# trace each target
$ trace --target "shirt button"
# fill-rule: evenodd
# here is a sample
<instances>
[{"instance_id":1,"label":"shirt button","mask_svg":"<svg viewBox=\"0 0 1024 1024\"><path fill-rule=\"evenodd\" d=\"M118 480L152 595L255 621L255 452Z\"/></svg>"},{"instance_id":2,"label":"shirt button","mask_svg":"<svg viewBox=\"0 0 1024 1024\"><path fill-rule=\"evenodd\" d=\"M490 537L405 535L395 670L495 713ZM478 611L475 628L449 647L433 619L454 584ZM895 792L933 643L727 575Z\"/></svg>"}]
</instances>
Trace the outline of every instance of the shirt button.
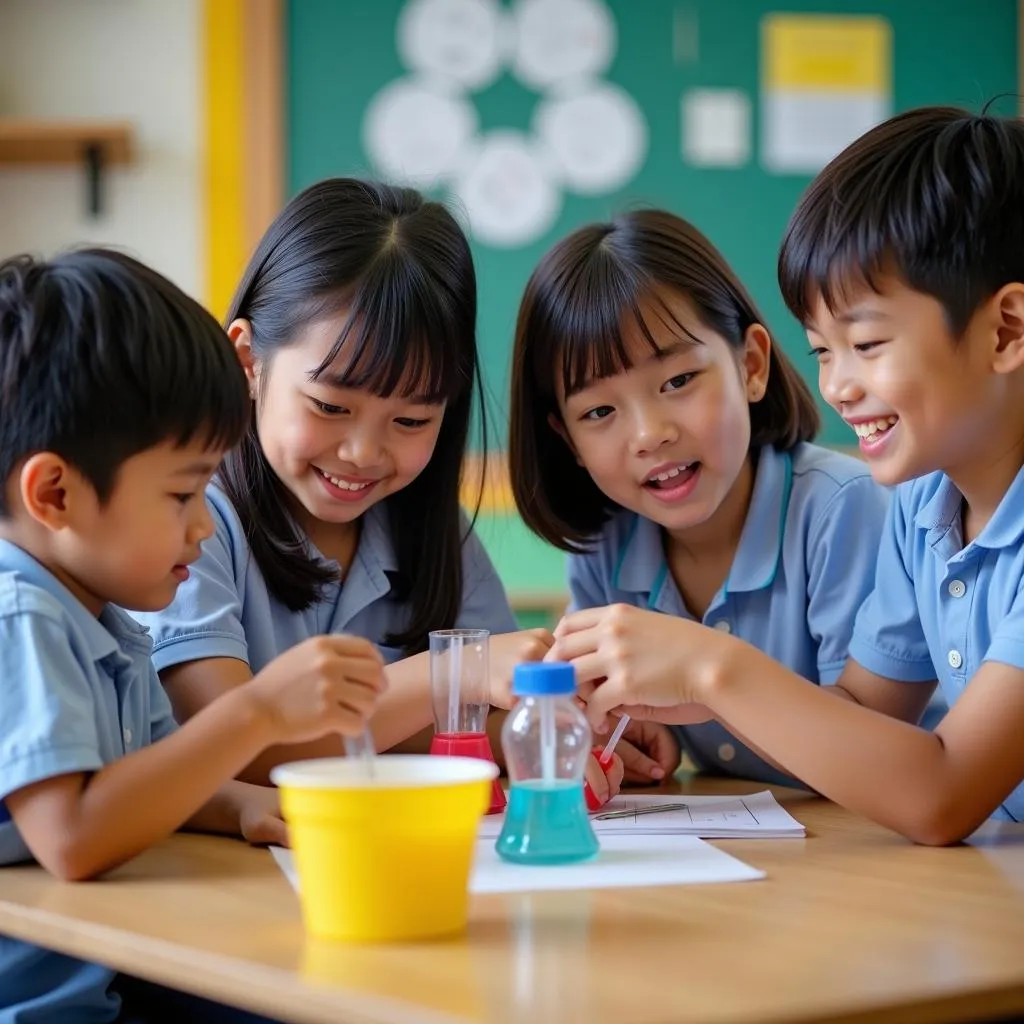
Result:
<instances>
[{"instance_id":1,"label":"shirt button","mask_svg":"<svg viewBox=\"0 0 1024 1024\"><path fill-rule=\"evenodd\" d=\"M124 740L126 744L130 744L132 739L132 732L130 728L125 728L123 732Z\"/></svg>"},{"instance_id":2,"label":"shirt button","mask_svg":"<svg viewBox=\"0 0 1024 1024\"><path fill-rule=\"evenodd\" d=\"M730 623L726 620L720 620L715 623L713 628L726 634L731 633L731 628Z\"/></svg>"},{"instance_id":3,"label":"shirt button","mask_svg":"<svg viewBox=\"0 0 1024 1024\"><path fill-rule=\"evenodd\" d=\"M952 580L948 586L948 591L951 596L955 598L962 598L966 592L966 585L960 580Z\"/></svg>"},{"instance_id":4,"label":"shirt button","mask_svg":"<svg viewBox=\"0 0 1024 1024\"><path fill-rule=\"evenodd\" d=\"M718 754L720 759L725 762L729 762L735 757L736 753L735 747L730 743L722 743L718 749Z\"/></svg>"},{"instance_id":5,"label":"shirt button","mask_svg":"<svg viewBox=\"0 0 1024 1024\"><path fill-rule=\"evenodd\" d=\"M963 661L962 656L959 651L953 649L949 651L947 658L949 664L954 669L959 669L962 665Z\"/></svg>"}]
</instances>

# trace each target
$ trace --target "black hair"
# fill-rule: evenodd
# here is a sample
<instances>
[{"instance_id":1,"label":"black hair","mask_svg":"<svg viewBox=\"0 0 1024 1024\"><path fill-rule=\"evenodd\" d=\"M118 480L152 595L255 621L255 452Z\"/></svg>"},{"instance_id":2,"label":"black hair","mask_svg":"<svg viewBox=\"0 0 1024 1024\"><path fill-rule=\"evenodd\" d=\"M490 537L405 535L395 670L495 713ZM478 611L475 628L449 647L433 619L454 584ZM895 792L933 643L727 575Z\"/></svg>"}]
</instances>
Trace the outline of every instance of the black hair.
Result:
<instances>
[{"instance_id":1,"label":"black hair","mask_svg":"<svg viewBox=\"0 0 1024 1024\"><path fill-rule=\"evenodd\" d=\"M660 292L676 293L692 303L697 319L739 351L751 326L765 323L753 301L719 251L692 224L664 210L642 210L623 214L610 222L585 226L556 244L543 258L528 282L519 310L513 357L509 455L511 483L518 510L531 531L566 551L584 550L617 506L601 491L549 423L550 414L558 415L556 376L560 373L565 394L572 394L591 380L610 376L631 367L622 325L633 321L654 350L658 349L640 309L644 301L661 301ZM774 341L766 394L750 407L752 449L768 444L785 449L815 436L820 419L810 389Z\"/></svg>"},{"instance_id":2,"label":"black hair","mask_svg":"<svg viewBox=\"0 0 1024 1024\"><path fill-rule=\"evenodd\" d=\"M64 458L90 482L102 504L110 498L120 466L130 457L164 442L185 445L198 438L212 450L230 447L242 436L249 414L245 377L228 337L213 317L169 280L125 254L105 249L81 249L44 261L23 254L0 262L0 474L5 483L22 460L47 450ZM0 494L0 515L10 515L5 495Z\"/></svg>"},{"instance_id":3,"label":"black hair","mask_svg":"<svg viewBox=\"0 0 1024 1024\"><path fill-rule=\"evenodd\" d=\"M812 306L820 298L833 312L858 285L878 290L883 279L890 275L942 303L951 332L959 336L980 304L1007 283L1024 280L1024 123L1018 118L974 114L954 107L934 106L905 111L870 130L833 159L806 189L787 227L778 261L779 284L787 306L802 323L808 323Z\"/></svg>"},{"instance_id":4,"label":"black hair","mask_svg":"<svg viewBox=\"0 0 1024 1024\"><path fill-rule=\"evenodd\" d=\"M447 208L411 189L339 177L312 185L289 202L260 241L231 304L227 322L240 318L250 322L253 356L264 361L295 341L306 326L344 312L345 326L316 374L330 373L330 380L381 395L418 395L447 403L436 446L428 465L410 485L384 499L399 568L392 593L412 606L406 628L383 641L410 651L425 648L429 630L453 626L461 604L463 523L459 505L460 474L468 438L474 389L483 399L476 344L476 279L468 241ZM288 491L269 465L258 437L254 418L240 446L224 462L220 478L239 516L270 593L293 612L310 607L337 576L333 567L308 555L301 529L290 510ZM481 399L479 411L481 431L486 445L485 413ZM345 346L344 367L334 365Z\"/></svg>"}]
</instances>

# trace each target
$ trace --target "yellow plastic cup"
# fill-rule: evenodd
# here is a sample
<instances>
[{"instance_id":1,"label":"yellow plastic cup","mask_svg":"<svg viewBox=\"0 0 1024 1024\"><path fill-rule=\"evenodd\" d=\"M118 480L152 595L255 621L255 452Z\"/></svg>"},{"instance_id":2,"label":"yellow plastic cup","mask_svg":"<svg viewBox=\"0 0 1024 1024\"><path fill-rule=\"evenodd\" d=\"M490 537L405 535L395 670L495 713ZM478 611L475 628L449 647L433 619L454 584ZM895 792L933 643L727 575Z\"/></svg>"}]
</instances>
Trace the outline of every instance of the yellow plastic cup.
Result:
<instances>
[{"instance_id":1,"label":"yellow plastic cup","mask_svg":"<svg viewBox=\"0 0 1024 1024\"><path fill-rule=\"evenodd\" d=\"M372 777L359 759L334 758L288 763L272 770L271 779L279 788L283 815L289 827L306 931L318 939L366 942L416 940L451 934L465 929L468 915L468 883L479 822L489 803L491 785L498 772L496 764L471 758L403 755L385 755L373 759Z\"/></svg>"}]
</instances>

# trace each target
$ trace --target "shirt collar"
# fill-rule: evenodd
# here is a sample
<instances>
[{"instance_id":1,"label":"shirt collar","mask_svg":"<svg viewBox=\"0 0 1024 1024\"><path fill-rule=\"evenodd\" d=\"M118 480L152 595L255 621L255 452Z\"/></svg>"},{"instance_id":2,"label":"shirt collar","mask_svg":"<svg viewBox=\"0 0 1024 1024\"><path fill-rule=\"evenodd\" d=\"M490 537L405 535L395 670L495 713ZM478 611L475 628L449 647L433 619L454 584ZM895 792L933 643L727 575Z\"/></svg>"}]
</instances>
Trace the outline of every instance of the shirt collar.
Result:
<instances>
[{"instance_id":1,"label":"shirt collar","mask_svg":"<svg viewBox=\"0 0 1024 1024\"><path fill-rule=\"evenodd\" d=\"M972 543L977 546L993 550L1003 549L1020 543L1024 535L1024 519L1019 512L1024 506L1024 467L1019 471L988 522ZM962 544L962 513L963 495L948 476L942 474L938 487L933 495L914 517L915 525L928 532L928 542L933 547L954 528L957 548Z\"/></svg>"},{"instance_id":2,"label":"shirt collar","mask_svg":"<svg viewBox=\"0 0 1024 1024\"><path fill-rule=\"evenodd\" d=\"M362 531L359 544L359 552L361 556L375 560L383 572L397 572L399 568L395 548L392 540L386 500L373 505L363 516Z\"/></svg>"},{"instance_id":3,"label":"shirt collar","mask_svg":"<svg viewBox=\"0 0 1024 1024\"><path fill-rule=\"evenodd\" d=\"M97 662L127 647L149 649L148 630L119 608L108 603L97 619L51 572L25 550L6 540L0 540L0 572L13 572L30 584L41 589L58 601L86 643L89 655Z\"/></svg>"},{"instance_id":4,"label":"shirt collar","mask_svg":"<svg viewBox=\"0 0 1024 1024\"><path fill-rule=\"evenodd\" d=\"M624 591L656 597L667 570L661 527L645 517L635 514L631 518L626 538L618 554L618 558L612 578L613 586Z\"/></svg>"},{"instance_id":5,"label":"shirt collar","mask_svg":"<svg viewBox=\"0 0 1024 1024\"><path fill-rule=\"evenodd\" d=\"M792 459L788 451L781 452L770 446L760 449L757 461L755 478L749 506L737 550L725 586L727 592L752 592L770 587L775 581L782 553L787 513L791 495L793 478Z\"/></svg>"},{"instance_id":6,"label":"shirt collar","mask_svg":"<svg viewBox=\"0 0 1024 1024\"><path fill-rule=\"evenodd\" d=\"M393 573L398 571L397 556L391 536L389 519L385 500L376 503L361 516L359 524L360 532L353 563L358 559L366 561L368 565L377 568L385 573ZM311 556L324 562L331 566L338 567L337 561L326 557L306 535L305 542L307 549Z\"/></svg>"}]
</instances>

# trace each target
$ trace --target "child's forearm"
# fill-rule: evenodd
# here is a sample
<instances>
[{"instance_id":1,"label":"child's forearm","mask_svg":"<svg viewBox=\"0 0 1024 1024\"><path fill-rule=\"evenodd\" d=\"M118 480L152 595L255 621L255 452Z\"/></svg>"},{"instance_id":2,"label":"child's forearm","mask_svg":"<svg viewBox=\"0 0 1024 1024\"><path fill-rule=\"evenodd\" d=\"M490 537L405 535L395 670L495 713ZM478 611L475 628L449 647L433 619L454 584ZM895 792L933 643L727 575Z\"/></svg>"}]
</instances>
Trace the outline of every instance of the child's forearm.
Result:
<instances>
[{"instance_id":1,"label":"child's forearm","mask_svg":"<svg viewBox=\"0 0 1024 1024\"><path fill-rule=\"evenodd\" d=\"M429 679L429 654L419 654L384 667L388 685L370 722L375 748L379 751L389 750L406 741L432 724ZM264 786L271 785L270 774L274 767L290 761L343 756L345 752L342 738L336 735L328 735L308 743L272 746L265 749L239 772L239 778L248 783Z\"/></svg>"},{"instance_id":2,"label":"child's forearm","mask_svg":"<svg viewBox=\"0 0 1024 1024\"><path fill-rule=\"evenodd\" d=\"M736 727L727 723L726 728L741 742L764 761L782 773L793 775L790 770L746 736L741 734ZM851 693L835 685L821 685L820 688L823 693L830 694L839 699L854 703L858 703ZM800 782L805 783L807 781L794 776Z\"/></svg>"},{"instance_id":3,"label":"child's forearm","mask_svg":"<svg viewBox=\"0 0 1024 1024\"><path fill-rule=\"evenodd\" d=\"M117 760L93 775L82 789L69 820L68 855L73 861L62 874L84 879L115 867L177 830L218 792L223 783L239 771L270 739L270 726L253 703L240 694L236 700L233 694L213 703L164 740ZM213 825L223 825L217 831L238 831L237 807L232 825L228 820L231 810L223 804L212 808Z\"/></svg>"},{"instance_id":4,"label":"child's forearm","mask_svg":"<svg viewBox=\"0 0 1024 1024\"><path fill-rule=\"evenodd\" d=\"M945 812L949 781L942 742L937 736L897 719L891 718L815 686L753 648L736 645L732 660L710 679L702 700L731 729L760 753L773 751L773 763L827 797L921 843L953 842L976 824L951 822Z\"/></svg>"},{"instance_id":5,"label":"child's forearm","mask_svg":"<svg viewBox=\"0 0 1024 1024\"><path fill-rule=\"evenodd\" d=\"M433 715L431 702L429 653L424 652L387 665L384 670L388 685L370 722L376 750L387 751L397 748L402 752L417 750L424 739L429 746L429 735L425 731L433 726ZM243 781L258 785L269 785L271 768L287 761L320 757L342 756L345 748L339 736L326 736L314 742L295 745L269 747L252 760L238 775ZM500 728L501 717L492 726L489 719L489 731ZM495 746L496 733L492 733L492 747ZM495 747L496 757L500 758L500 751Z\"/></svg>"},{"instance_id":6,"label":"child's forearm","mask_svg":"<svg viewBox=\"0 0 1024 1024\"><path fill-rule=\"evenodd\" d=\"M342 738L336 734L324 736L316 740L300 744L280 745L271 746L262 751L238 773L238 779L245 783L260 786L271 786L270 774L274 767L289 762L319 758L340 757L344 755L344 746Z\"/></svg>"},{"instance_id":7,"label":"child's forearm","mask_svg":"<svg viewBox=\"0 0 1024 1024\"><path fill-rule=\"evenodd\" d=\"M388 685L378 704L370 723L377 751L383 751L392 748L432 725L433 719L430 688L429 665L429 653L424 652L387 665L384 670Z\"/></svg>"},{"instance_id":8,"label":"child's forearm","mask_svg":"<svg viewBox=\"0 0 1024 1024\"><path fill-rule=\"evenodd\" d=\"M240 831L241 814L245 796L249 792L261 788L232 779L222 784L202 806L184 822L182 827L190 831L228 835L238 835Z\"/></svg>"}]
</instances>

